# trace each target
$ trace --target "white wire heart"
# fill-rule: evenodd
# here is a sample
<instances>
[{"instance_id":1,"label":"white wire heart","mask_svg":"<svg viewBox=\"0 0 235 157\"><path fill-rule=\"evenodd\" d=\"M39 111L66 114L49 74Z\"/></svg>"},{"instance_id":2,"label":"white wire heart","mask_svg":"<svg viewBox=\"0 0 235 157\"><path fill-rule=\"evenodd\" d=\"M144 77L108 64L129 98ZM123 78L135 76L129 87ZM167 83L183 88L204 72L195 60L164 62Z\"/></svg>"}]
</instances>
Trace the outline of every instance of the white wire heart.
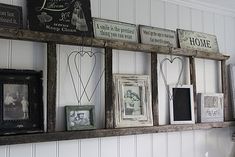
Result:
<instances>
[{"instance_id":1,"label":"white wire heart","mask_svg":"<svg viewBox=\"0 0 235 157\"><path fill-rule=\"evenodd\" d=\"M177 87L180 83L180 80L184 69L183 62L182 58L178 57L174 57L173 59L172 56L169 60L169 58L164 58L160 63L160 71L165 85L167 93L168 93L168 99L171 100L173 99L173 95L171 95L169 90L167 82L166 77L163 70L163 64L166 62L168 62L172 64L173 62L177 60L180 61L181 65L181 69L178 77L177 82L175 86Z\"/></svg>"},{"instance_id":2,"label":"white wire heart","mask_svg":"<svg viewBox=\"0 0 235 157\"><path fill-rule=\"evenodd\" d=\"M80 103L82 98L83 98L84 94L89 102L91 101L98 86L104 73L104 69L103 69L101 74L100 75L96 84L95 83L95 87L90 96L88 95L87 91L86 91L89 84L92 76L93 76L95 70L96 64L96 55L97 53L104 54L99 52L86 51L80 50L82 51L74 51L70 53L67 59L67 62L69 70L73 85L76 96L77 101ZM86 55L87 55L91 58L94 59L94 63L92 67L92 69L86 82L83 82L83 81L78 65L78 61L77 57L80 56L82 60L82 58ZM77 75L82 87L82 92L79 98L78 93L78 92L76 88L75 81L76 78L75 77L71 69L71 64L74 64L76 69ZM73 63L70 58L72 58L70 57L74 56Z\"/></svg>"}]
</instances>

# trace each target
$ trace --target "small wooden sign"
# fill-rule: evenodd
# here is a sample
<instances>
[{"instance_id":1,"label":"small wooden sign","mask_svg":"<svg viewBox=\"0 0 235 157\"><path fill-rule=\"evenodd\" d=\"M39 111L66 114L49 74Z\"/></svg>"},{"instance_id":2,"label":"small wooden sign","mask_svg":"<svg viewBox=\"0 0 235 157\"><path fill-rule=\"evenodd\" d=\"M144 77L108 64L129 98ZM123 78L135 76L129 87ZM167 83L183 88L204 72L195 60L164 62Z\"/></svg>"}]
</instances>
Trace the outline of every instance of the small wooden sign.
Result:
<instances>
[{"instance_id":1,"label":"small wooden sign","mask_svg":"<svg viewBox=\"0 0 235 157\"><path fill-rule=\"evenodd\" d=\"M176 33L175 31L159 28L147 26L140 25L139 27L140 33L141 43L155 45L167 46L172 47L177 47Z\"/></svg>"},{"instance_id":2,"label":"small wooden sign","mask_svg":"<svg viewBox=\"0 0 235 157\"><path fill-rule=\"evenodd\" d=\"M215 35L212 35L204 33L192 31L177 29L179 42L180 48L193 49L201 51L212 52L219 52L219 49L217 39Z\"/></svg>"},{"instance_id":3,"label":"small wooden sign","mask_svg":"<svg viewBox=\"0 0 235 157\"><path fill-rule=\"evenodd\" d=\"M84 36L93 36L92 25L91 11L90 4L90 0L27 0L28 7L28 11L29 27L31 30L48 32L52 32L64 34L68 34Z\"/></svg>"},{"instance_id":4,"label":"small wooden sign","mask_svg":"<svg viewBox=\"0 0 235 157\"><path fill-rule=\"evenodd\" d=\"M0 26L3 27L21 28L23 27L22 16L22 7L10 5L4 4L0 4Z\"/></svg>"},{"instance_id":5,"label":"small wooden sign","mask_svg":"<svg viewBox=\"0 0 235 157\"><path fill-rule=\"evenodd\" d=\"M94 35L96 38L107 39L124 40L122 41L134 42L138 43L137 26L133 24L125 23L116 21L108 20L103 19L93 18L93 21Z\"/></svg>"}]
</instances>

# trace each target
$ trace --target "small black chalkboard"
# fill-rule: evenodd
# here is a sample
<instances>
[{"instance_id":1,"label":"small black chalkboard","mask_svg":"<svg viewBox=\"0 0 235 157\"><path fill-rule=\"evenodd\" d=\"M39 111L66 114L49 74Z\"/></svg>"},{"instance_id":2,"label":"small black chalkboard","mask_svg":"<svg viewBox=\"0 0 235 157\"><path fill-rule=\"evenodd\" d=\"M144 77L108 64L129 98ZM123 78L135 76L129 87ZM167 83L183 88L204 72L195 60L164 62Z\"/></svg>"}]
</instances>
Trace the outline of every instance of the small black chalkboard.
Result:
<instances>
[{"instance_id":1,"label":"small black chalkboard","mask_svg":"<svg viewBox=\"0 0 235 157\"><path fill-rule=\"evenodd\" d=\"M190 85L180 88L182 87L173 87L170 89L172 94L171 107L171 123L176 124L190 123L194 123L194 117L193 98L192 86Z\"/></svg>"},{"instance_id":2,"label":"small black chalkboard","mask_svg":"<svg viewBox=\"0 0 235 157\"><path fill-rule=\"evenodd\" d=\"M28 9L28 13L29 27L31 30L47 32L52 32L64 34L69 34L83 36L93 36L93 31L91 13L90 0L27 0Z\"/></svg>"},{"instance_id":3,"label":"small black chalkboard","mask_svg":"<svg viewBox=\"0 0 235 157\"><path fill-rule=\"evenodd\" d=\"M0 26L3 27L20 28L24 27L23 26L22 17L22 7L10 5L4 4L0 4Z\"/></svg>"}]
</instances>

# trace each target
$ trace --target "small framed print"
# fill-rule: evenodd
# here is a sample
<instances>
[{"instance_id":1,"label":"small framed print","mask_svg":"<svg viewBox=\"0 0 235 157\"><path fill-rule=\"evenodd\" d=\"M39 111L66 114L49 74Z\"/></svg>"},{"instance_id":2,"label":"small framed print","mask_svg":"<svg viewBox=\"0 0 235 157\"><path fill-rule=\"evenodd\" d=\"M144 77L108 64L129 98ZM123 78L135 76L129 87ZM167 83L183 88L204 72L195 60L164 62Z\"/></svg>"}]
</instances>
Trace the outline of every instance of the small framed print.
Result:
<instances>
[{"instance_id":1,"label":"small framed print","mask_svg":"<svg viewBox=\"0 0 235 157\"><path fill-rule=\"evenodd\" d=\"M152 110L151 101L151 92L150 77L147 75L128 75L114 74L113 77L114 83L115 101L114 99L115 104L114 115L114 128L130 127L149 126L153 126Z\"/></svg>"},{"instance_id":2,"label":"small framed print","mask_svg":"<svg viewBox=\"0 0 235 157\"><path fill-rule=\"evenodd\" d=\"M178 86L170 85L169 88L170 106L170 118L171 124L193 124L195 123L194 106L193 89L193 86L191 85L182 85Z\"/></svg>"},{"instance_id":3,"label":"small framed print","mask_svg":"<svg viewBox=\"0 0 235 157\"><path fill-rule=\"evenodd\" d=\"M82 105L78 106L78 105L76 106L67 106L65 107L66 115L67 129L68 131L75 130L86 130L95 129L95 107L92 105Z\"/></svg>"},{"instance_id":4,"label":"small framed print","mask_svg":"<svg viewBox=\"0 0 235 157\"><path fill-rule=\"evenodd\" d=\"M200 93L198 94L199 102L199 107L198 114L199 122L222 122L224 121L224 117L223 108L224 97L223 93Z\"/></svg>"},{"instance_id":5,"label":"small framed print","mask_svg":"<svg viewBox=\"0 0 235 157\"><path fill-rule=\"evenodd\" d=\"M14 70L0 69L0 111L1 115L0 120L0 134L14 134L39 132L43 132L43 114L42 91L42 72L33 71L29 70Z\"/></svg>"}]
</instances>

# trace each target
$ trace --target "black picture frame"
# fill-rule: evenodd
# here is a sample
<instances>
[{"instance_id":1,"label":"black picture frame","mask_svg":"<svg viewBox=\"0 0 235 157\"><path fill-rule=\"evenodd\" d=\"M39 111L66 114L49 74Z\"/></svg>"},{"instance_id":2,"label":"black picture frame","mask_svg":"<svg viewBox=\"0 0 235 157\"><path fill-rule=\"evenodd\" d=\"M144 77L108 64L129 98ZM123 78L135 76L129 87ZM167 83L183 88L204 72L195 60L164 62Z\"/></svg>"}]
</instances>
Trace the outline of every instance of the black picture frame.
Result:
<instances>
[{"instance_id":1,"label":"black picture frame","mask_svg":"<svg viewBox=\"0 0 235 157\"><path fill-rule=\"evenodd\" d=\"M63 34L76 35L84 37L84 36L89 37L93 37L93 30L91 12L91 7L90 0L62 0L58 1L52 0L27 0L28 16L28 20L29 28L30 30L46 32L58 33Z\"/></svg>"},{"instance_id":2,"label":"black picture frame","mask_svg":"<svg viewBox=\"0 0 235 157\"><path fill-rule=\"evenodd\" d=\"M0 135L13 134L19 134L40 132L44 132L43 116L43 112L42 89L42 71L25 70L5 69L0 69Z\"/></svg>"}]
</instances>

